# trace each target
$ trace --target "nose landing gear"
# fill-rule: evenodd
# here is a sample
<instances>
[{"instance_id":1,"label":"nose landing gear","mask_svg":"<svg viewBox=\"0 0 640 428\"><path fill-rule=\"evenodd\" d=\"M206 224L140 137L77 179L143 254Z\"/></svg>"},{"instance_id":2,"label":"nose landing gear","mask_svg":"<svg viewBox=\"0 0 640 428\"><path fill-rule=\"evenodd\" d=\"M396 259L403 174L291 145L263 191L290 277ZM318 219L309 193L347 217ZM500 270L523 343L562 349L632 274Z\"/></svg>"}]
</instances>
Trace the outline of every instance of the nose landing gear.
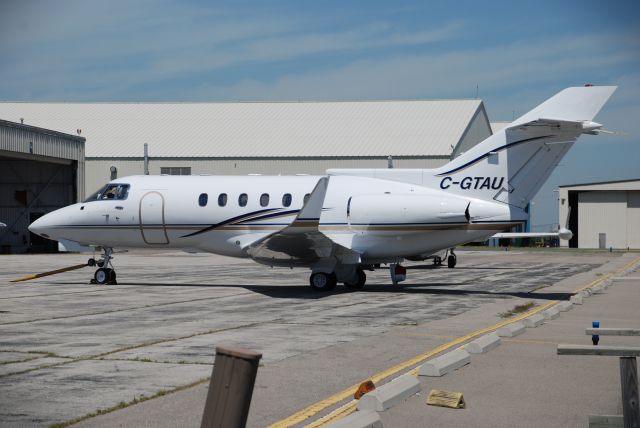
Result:
<instances>
[{"instance_id":1,"label":"nose landing gear","mask_svg":"<svg viewBox=\"0 0 640 428\"><path fill-rule=\"evenodd\" d=\"M116 273L111 262L113 250L114 249L106 247L102 249L104 253L101 259L97 260L93 258L89 259L87 264L90 266L96 266L100 267L94 272L94 277L89 283L96 284L117 285L116 277Z\"/></svg>"}]
</instances>

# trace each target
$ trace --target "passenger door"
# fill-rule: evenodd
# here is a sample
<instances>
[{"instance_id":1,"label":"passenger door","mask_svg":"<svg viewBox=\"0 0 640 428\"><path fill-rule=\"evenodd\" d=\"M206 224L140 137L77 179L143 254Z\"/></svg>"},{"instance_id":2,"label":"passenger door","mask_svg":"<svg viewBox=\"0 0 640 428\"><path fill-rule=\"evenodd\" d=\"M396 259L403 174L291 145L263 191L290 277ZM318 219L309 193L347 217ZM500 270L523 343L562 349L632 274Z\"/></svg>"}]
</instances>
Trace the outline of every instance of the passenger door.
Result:
<instances>
[{"instance_id":1,"label":"passenger door","mask_svg":"<svg viewBox=\"0 0 640 428\"><path fill-rule=\"evenodd\" d=\"M169 243L169 239L167 234L164 214L165 210L165 202L164 197L159 191L149 191L140 198L139 213L140 229L143 241L147 244L152 245L163 245Z\"/></svg>"}]
</instances>

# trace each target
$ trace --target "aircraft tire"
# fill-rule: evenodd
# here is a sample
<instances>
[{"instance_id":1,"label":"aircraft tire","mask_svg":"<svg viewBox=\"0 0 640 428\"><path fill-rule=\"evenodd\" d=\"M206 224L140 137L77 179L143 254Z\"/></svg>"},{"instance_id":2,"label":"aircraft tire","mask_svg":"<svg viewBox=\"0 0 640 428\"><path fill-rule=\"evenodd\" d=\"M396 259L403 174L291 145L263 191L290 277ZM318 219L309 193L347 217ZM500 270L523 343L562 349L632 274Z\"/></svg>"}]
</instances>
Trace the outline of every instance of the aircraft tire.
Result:
<instances>
[{"instance_id":1,"label":"aircraft tire","mask_svg":"<svg viewBox=\"0 0 640 428\"><path fill-rule=\"evenodd\" d=\"M113 271L110 269L104 268L100 268L95 271L94 275L94 279L97 284L105 284L110 281L110 279L111 275L109 271Z\"/></svg>"},{"instance_id":2,"label":"aircraft tire","mask_svg":"<svg viewBox=\"0 0 640 428\"><path fill-rule=\"evenodd\" d=\"M335 273L328 274L323 272L315 272L310 277L310 285L313 290L323 292L332 290L336 287L337 283L337 279Z\"/></svg>"},{"instance_id":3,"label":"aircraft tire","mask_svg":"<svg viewBox=\"0 0 640 428\"><path fill-rule=\"evenodd\" d=\"M455 255L449 255L447 259L447 262L448 268L455 268L455 267L457 263L457 259Z\"/></svg>"},{"instance_id":4,"label":"aircraft tire","mask_svg":"<svg viewBox=\"0 0 640 428\"><path fill-rule=\"evenodd\" d=\"M347 288L354 289L361 289L365 286L366 280L366 276L365 272L361 269L357 269L357 281L352 283L348 282L344 282L344 284Z\"/></svg>"}]
</instances>

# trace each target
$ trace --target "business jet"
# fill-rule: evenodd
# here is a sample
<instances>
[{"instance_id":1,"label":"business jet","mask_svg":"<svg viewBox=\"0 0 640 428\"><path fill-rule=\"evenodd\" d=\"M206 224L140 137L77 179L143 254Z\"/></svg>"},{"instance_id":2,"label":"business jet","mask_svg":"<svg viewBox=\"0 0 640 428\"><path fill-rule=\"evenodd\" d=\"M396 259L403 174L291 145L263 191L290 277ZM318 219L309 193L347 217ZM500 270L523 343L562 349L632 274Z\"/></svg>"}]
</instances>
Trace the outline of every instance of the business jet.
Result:
<instances>
[{"instance_id":1,"label":"business jet","mask_svg":"<svg viewBox=\"0 0 640 428\"><path fill-rule=\"evenodd\" d=\"M431 169L329 169L323 176L132 176L113 180L82 202L51 212L32 223L28 230L43 237L60 241L71 247L98 249L102 254L100 260L90 259L88 265L97 266L92 283L116 283L116 274L112 262L114 248L180 249L189 252L209 252L227 256L249 258L264 265L283 267L303 267L311 270L310 285L314 290L329 291L342 282L347 288L360 289L366 284L366 272L388 263L393 283L406 278L406 271L400 263L406 260L436 259L446 250L448 267L455 266L457 258L452 248L469 242L485 240L525 222L529 215L523 210L580 135L605 132L593 119L617 87L588 86L565 89L442 167ZM566 239L571 231L560 230Z\"/></svg>"}]
</instances>

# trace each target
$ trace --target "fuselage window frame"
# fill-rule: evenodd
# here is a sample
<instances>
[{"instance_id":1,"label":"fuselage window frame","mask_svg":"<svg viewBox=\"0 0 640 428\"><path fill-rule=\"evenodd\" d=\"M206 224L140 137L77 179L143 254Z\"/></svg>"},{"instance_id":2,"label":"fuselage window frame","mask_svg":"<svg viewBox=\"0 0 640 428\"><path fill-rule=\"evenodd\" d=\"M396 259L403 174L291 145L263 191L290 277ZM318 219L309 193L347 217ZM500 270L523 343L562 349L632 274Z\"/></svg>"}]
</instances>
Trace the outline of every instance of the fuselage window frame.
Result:
<instances>
[{"instance_id":1,"label":"fuselage window frame","mask_svg":"<svg viewBox=\"0 0 640 428\"><path fill-rule=\"evenodd\" d=\"M291 205L292 201L292 195L289 193L285 193L282 198L282 204L284 207L288 207Z\"/></svg>"},{"instance_id":2,"label":"fuselage window frame","mask_svg":"<svg viewBox=\"0 0 640 428\"><path fill-rule=\"evenodd\" d=\"M198 205L201 207L206 207L206 206L208 203L208 194L206 193L201 193L198 198Z\"/></svg>"},{"instance_id":3,"label":"fuselage window frame","mask_svg":"<svg viewBox=\"0 0 640 428\"><path fill-rule=\"evenodd\" d=\"M248 201L248 195L245 193L241 193L238 198L238 204L240 207L244 207L247 205Z\"/></svg>"},{"instance_id":4,"label":"fuselage window frame","mask_svg":"<svg viewBox=\"0 0 640 428\"><path fill-rule=\"evenodd\" d=\"M116 201L114 200L122 201L127 199L130 186L129 184L121 183L109 183L91 195L83 201L85 203L97 201Z\"/></svg>"},{"instance_id":5,"label":"fuselage window frame","mask_svg":"<svg viewBox=\"0 0 640 428\"><path fill-rule=\"evenodd\" d=\"M220 193L218 197L218 206L223 207L225 207L227 203L228 199L228 195L225 193Z\"/></svg>"},{"instance_id":6,"label":"fuselage window frame","mask_svg":"<svg viewBox=\"0 0 640 428\"><path fill-rule=\"evenodd\" d=\"M259 200L260 206L265 207L269 205L269 203L270 197L268 193L262 193Z\"/></svg>"},{"instance_id":7,"label":"fuselage window frame","mask_svg":"<svg viewBox=\"0 0 640 428\"><path fill-rule=\"evenodd\" d=\"M307 203L310 198L311 194L309 193L308 193L304 195L303 200L303 205Z\"/></svg>"}]
</instances>

